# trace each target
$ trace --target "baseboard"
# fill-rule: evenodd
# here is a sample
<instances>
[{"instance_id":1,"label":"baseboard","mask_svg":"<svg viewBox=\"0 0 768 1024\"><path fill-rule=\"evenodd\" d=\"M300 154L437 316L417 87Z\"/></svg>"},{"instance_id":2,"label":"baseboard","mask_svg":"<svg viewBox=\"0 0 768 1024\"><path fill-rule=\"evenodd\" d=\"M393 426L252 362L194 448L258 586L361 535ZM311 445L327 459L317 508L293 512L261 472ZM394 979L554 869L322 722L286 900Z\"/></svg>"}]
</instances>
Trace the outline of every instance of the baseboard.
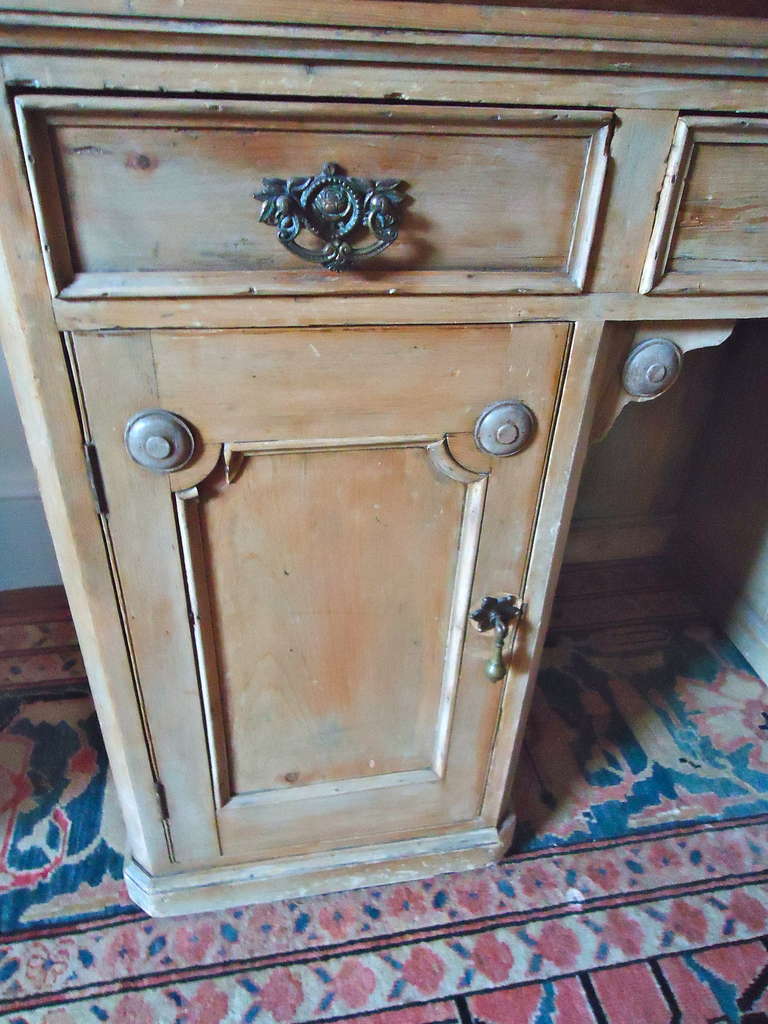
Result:
<instances>
[{"instance_id":1,"label":"baseboard","mask_svg":"<svg viewBox=\"0 0 768 1024\"><path fill-rule=\"evenodd\" d=\"M677 518L671 515L652 517L606 517L574 520L568 537L564 559L565 564L592 562L630 560L657 557L665 553L677 524Z\"/></svg>"},{"instance_id":2,"label":"baseboard","mask_svg":"<svg viewBox=\"0 0 768 1024\"><path fill-rule=\"evenodd\" d=\"M407 840L240 865L231 865L152 876L133 861L126 863L125 878L130 898L150 915L158 917L221 910L240 905L316 895L345 890L415 880L441 873L473 870L499 861L508 850L516 820L511 816L499 828L483 827L441 836Z\"/></svg>"},{"instance_id":3,"label":"baseboard","mask_svg":"<svg viewBox=\"0 0 768 1024\"><path fill-rule=\"evenodd\" d=\"M57 618L71 615L64 587L60 585L52 585L0 590L0 616L9 617L19 621L26 621L30 619L40 620L49 614Z\"/></svg>"}]
</instances>

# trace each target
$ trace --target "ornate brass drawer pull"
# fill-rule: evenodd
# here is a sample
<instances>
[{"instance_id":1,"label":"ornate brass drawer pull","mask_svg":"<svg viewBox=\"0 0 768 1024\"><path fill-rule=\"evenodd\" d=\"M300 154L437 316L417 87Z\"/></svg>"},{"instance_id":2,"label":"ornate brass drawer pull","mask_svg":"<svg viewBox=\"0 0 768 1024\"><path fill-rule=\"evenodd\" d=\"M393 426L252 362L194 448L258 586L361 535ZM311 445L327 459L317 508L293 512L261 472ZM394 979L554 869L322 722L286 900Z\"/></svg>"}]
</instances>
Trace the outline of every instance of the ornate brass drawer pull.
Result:
<instances>
[{"instance_id":1,"label":"ornate brass drawer pull","mask_svg":"<svg viewBox=\"0 0 768 1024\"><path fill-rule=\"evenodd\" d=\"M399 228L399 207L407 196L402 192L403 182L393 179L377 181L346 176L338 166L329 163L324 166L320 174L310 177L297 177L288 179L264 178L261 191L253 197L263 201L260 222L276 226L278 240L290 251L305 260L320 264L328 270L337 271L348 269L361 260L379 254L397 239ZM303 228L318 236L325 244L320 248L308 248L295 240ZM360 248L353 247L347 239L367 228L378 240Z\"/></svg>"},{"instance_id":2,"label":"ornate brass drawer pull","mask_svg":"<svg viewBox=\"0 0 768 1024\"><path fill-rule=\"evenodd\" d=\"M481 606L469 615L479 632L494 631L495 649L493 656L486 662L485 671L487 677L494 682L503 678L507 672L503 654L503 649L511 623L522 615L524 608L519 599L512 595L508 594L500 597L485 596Z\"/></svg>"}]
</instances>

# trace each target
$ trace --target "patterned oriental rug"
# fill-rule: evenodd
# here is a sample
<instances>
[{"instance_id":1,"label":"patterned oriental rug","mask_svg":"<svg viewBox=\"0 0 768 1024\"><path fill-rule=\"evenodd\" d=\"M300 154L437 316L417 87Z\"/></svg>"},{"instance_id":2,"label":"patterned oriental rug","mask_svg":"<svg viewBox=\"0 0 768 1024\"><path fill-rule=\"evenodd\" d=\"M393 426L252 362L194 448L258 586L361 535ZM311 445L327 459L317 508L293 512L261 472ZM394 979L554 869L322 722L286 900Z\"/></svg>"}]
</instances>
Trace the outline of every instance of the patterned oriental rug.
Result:
<instances>
[{"instance_id":1,"label":"patterned oriental rug","mask_svg":"<svg viewBox=\"0 0 768 1024\"><path fill-rule=\"evenodd\" d=\"M571 568L563 577L518 781L519 829L513 850L500 866L411 883L172 919L151 920L128 903L121 876L124 835L67 607L53 592L19 603L0 599L0 812L0 1019L17 1024L64 1024L107 1021L121 1024L346 1021L350 1024L627 1024L768 1022L768 713L765 687L730 643L707 622L661 564L645 562Z\"/></svg>"}]
</instances>

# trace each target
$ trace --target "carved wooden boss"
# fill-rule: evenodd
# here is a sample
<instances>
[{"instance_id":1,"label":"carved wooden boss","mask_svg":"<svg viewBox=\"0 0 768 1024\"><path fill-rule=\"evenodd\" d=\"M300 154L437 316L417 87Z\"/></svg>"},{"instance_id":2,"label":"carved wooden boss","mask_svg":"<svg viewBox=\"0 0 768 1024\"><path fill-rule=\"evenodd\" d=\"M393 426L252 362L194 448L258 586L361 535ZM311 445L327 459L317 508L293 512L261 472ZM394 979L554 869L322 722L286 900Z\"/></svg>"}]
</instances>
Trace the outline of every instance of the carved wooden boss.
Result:
<instances>
[{"instance_id":1,"label":"carved wooden boss","mask_svg":"<svg viewBox=\"0 0 768 1024\"><path fill-rule=\"evenodd\" d=\"M40 13L0 15L5 86L1 115L3 337L132 844L126 872L131 896L151 913L164 914L376 883L486 864L505 853L515 824L511 784L581 458L590 436L605 432L626 401L649 401L672 385L690 348L723 341L736 318L768 315L768 103L765 24L721 17L685 20L545 11L532 44L530 15L511 8L398 0L314 3L311 25L302 5L290 0L225 25L190 20L169 0L155 0L151 26L93 0L91 17Z\"/></svg>"}]
</instances>

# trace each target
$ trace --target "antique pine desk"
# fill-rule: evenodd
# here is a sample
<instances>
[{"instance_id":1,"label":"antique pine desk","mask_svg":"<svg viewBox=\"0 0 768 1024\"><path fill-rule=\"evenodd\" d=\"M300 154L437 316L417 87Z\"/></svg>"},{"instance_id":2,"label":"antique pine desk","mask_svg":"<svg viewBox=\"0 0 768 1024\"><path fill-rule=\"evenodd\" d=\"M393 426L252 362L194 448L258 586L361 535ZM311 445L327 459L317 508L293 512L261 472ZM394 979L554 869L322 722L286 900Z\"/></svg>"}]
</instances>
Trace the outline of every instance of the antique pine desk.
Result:
<instances>
[{"instance_id":1,"label":"antique pine desk","mask_svg":"<svg viewBox=\"0 0 768 1024\"><path fill-rule=\"evenodd\" d=\"M130 837L127 877L132 897L152 914L165 914L410 878L489 863L505 852L515 827L510 788L572 504L589 439L604 433L627 400L649 401L673 383L686 350L724 342L737 320L768 315L768 21L715 15L693 0L676 15L598 12L399 0L231 0L214 7L202 0L4 0L0 5L1 331ZM729 14L757 14L760 3L744 3Z\"/></svg>"}]
</instances>

